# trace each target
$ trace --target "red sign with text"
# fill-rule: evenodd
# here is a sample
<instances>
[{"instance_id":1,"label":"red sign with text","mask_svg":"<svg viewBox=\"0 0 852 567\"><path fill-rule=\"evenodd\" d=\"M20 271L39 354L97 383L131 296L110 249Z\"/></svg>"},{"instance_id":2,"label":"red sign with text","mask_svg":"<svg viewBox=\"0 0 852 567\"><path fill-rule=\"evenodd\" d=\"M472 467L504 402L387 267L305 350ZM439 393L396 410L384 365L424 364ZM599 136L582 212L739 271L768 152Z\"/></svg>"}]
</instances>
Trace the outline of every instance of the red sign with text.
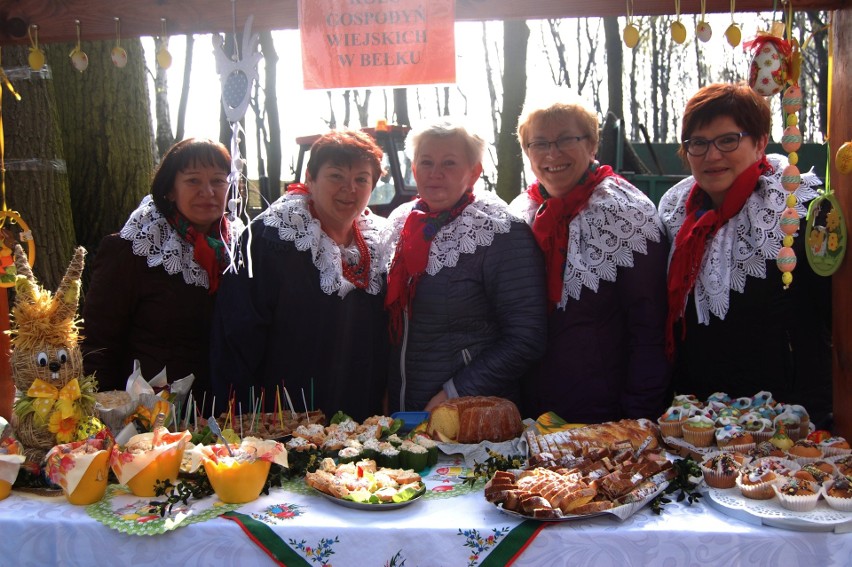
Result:
<instances>
[{"instance_id":1,"label":"red sign with text","mask_svg":"<svg viewBox=\"0 0 852 567\"><path fill-rule=\"evenodd\" d=\"M299 21L302 50L304 89L320 89L393 86L455 82L454 12L454 0L299 0Z\"/></svg>"}]
</instances>

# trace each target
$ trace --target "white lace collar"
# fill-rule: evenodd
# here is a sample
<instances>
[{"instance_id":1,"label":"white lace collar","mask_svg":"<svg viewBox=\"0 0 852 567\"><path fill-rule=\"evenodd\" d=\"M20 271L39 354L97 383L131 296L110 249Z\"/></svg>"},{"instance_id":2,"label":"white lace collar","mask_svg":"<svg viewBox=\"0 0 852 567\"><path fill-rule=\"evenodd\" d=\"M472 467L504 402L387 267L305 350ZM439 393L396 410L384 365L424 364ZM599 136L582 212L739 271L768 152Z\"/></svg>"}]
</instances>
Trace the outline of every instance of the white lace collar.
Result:
<instances>
[{"instance_id":1,"label":"white lace collar","mask_svg":"<svg viewBox=\"0 0 852 567\"><path fill-rule=\"evenodd\" d=\"M592 193L586 207L569 223L569 238L561 299L557 307L564 310L569 298L578 300L584 287L596 293L601 280L612 282L616 281L618 267L634 267L633 252L647 253L647 241L660 242L662 226L654 204L639 190L622 179L615 177L606 177ZM524 192L512 201L510 208L531 224L539 206Z\"/></svg>"},{"instance_id":2,"label":"white lace collar","mask_svg":"<svg viewBox=\"0 0 852 567\"><path fill-rule=\"evenodd\" d=\"M311 251L313 264L320 273L320 289L329 296L335 293L342 298L356 288L342 273L342 248L322 230L320 222L311 215L309 204L309 196L295 193L287 193L273 203L261 215L264 224L277 229L279 238L284 241L293 242L299 251ZM361 215L356 221L370 252L370 277L366 292L375 296L381 292L386 270L387 254L381 240L381 232L386 222L384 219L373 214L368 211ZM343 253L349 258L353 258L353 252L343 248Z\"/></svg>"},{"instance_id":3,"label":"white lace collar","mask_svg":"<svg viewBox=\"0 0 852 567\"><path fill-rule=\"evenodd\" d=\"M504 201L491 191L474 190L474 200L465 208L461 214L440 229L430 245L426 271L430 275L434 276L444 267L453 267L457 264L460 254L472 254L481 246L490 246L496 233L509 233L511 222L522 222L522 220L511 213ZM405 222L416 202L412 201L399 206L389 216L389 233L386 237L391 255L395 249Z\"/></svg>"},{"instance_id":4,"label":"white lace collar","mask_svg":"<svg viewBox=\"0 0 852 567\"><path fill-rule=\"evenodd\" d=\"M122 238L131 242L133 254L146 258L148 267L162 266L171 275L181 273L186 284L209 288L209 280L207 272L194 260L194 250L192 244L183 239L158 210L151 195L147 195L129 217L126 223L119 233ZM230 221L231 242L235 242L244 227L240 219Z\"/></svg>"},{"instance_id":5,"label":"white lace collar","mask_svg":"<svg viewBox=\"0 0 852 567\"><path fill-rule=\"evenodd\" d=\"M776 258L784 235L779 226L779 215L786 207L787 192L781 186L781 173L788 163L784 156L771 154L766 156L774 171L759 178L758 187L740 211L718 230L706 248L694 289L695 304L699 323L710 324L710 313L723 320L728 312L730 289L742 293L748 277L765 279L767 275L766 262ZM661 199L660 213L672 244L686 217L686 201L695 178L690 177L673 186ZM817 196L815 188L821 184L815 173L802 173L802 183L794 193L797 198L796 209L801 219L806 213L806 203ZM675 248L673 243L668 261Z\"/></svg>"}]
</instances>

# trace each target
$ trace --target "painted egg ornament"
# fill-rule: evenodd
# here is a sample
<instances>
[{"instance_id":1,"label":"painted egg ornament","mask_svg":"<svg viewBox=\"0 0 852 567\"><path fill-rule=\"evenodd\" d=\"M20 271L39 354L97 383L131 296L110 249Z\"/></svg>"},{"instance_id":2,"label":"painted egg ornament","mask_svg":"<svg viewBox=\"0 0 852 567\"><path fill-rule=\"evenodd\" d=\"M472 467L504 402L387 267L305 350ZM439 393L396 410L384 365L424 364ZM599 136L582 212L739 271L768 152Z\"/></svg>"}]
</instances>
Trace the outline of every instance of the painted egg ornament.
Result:
<instances>
[{"instance_id":1,"label":"painted egg ornament","mask_svg":"<svg viewBox=\"0 0 852 567\"><path fill-rule=\"evenodd\" d=\"M773 42L764 42L754 55L750 64L749 85L760 95L768 97L776 94L784 88L787 78L787 63L786 59Z\"/></svg>"},{"instance_id":2,"label":"painted egg ornament","mask_svg":"<svg viewBox=\"0 0 852 567\"><path fill-rule=\"evenodd\" d=\"M835 158L835 166L840 173L846 175L852 173L852 141L848 141L841 145L841 146L836 153Z\"/></svg>"},{"instance_id":3,"label":"painted egg ornament","mask_svg":"<svg viewBox=\"0 0 852 567\"><path fill-rule=\"evenodd\" d=\"M624 29L622 34L624 43L627 47L632 49L638 44L639 38L639 33L637 28L632 24L628 24Z\"/></svg>"},{"instance_id":4,"label":"painted egg ornament","mask_svg":"<svg viewBox=\"0 0 852 567\"><path fill-rule=\"evenodd\" d=\"M783 187L786 191L791 192L795 191L801 185L801 179L800 170L794 165L789 165L782 170L781 182Z\"/></svg>"},{"instance_id":5,"label":"painted egg ornament","mask_svg":"<svg viewBox=\"0 0 852 567\"><path fill-rule=\"evenodd\" d=\"M725 31L725 36L727 41L731 47L736 47L740 44L742 36L741 31L736 24L732 23Z\"/></svg>"},{"instance_id":6,"label":"painted egg ornament","mask_svg":"<svg viewBox=\"0 0 852 567\"><path fill-rule=\"evenodd\" d=\"M780 219L780 229L787 235L792 235L798 231L800 222L798 214L796 210L792 208L786 208L782 213Z\"/></svg>"},{"instance_id":7,"label":"painted egg ornament","mask_svg":"<svg viewBox=\"0 0 852 567\"><path fill-rule=\"evenodd\" d=\"M798 112L802 107L802 93L801 88L797 85L792 85L784 93L782 99L782 105L784 112L790 114Z\"/></svg>"},{"instance_id":8,"label":"painted egg ornament","mask_svg":"<svg viewBox=\"0 0 852 567\"><path fill-rule=\"evenodd\" d=\"M72 66L78 71L82 73L87 69L89 63L88 58L86 53L82 51L78 46L69 55Z\"/></svg>"},{"instance_id":9,"label":"painted egg ornament","mask_svg":"<svg viewBox=\"0 0 852 567\"><path fill-rule=\"evenodd\" d=\"M678 44L682 44L685 42L686 38L687 31L685 26L678 20L671 23L670 27L670 31L673 41Z\"/></svg>"},{"instance_id":10,"label":"painted egg ornament","mask_svg":"<svg viewBox=\"0 0 852 567\"><path fill-rule=\"evenodd\" d=\"M36 47L31 47L30 52L28 56L28 64L32 71L40 71L44 67L45 63L45 54L40 48Z\"/></svg>"},{"instance_id":11,"label":"painted egg ornament","mask_svg":"<svg viewBox=\"0 0 852 567\"><path fill-rule=\"evenodd\" d=\"M116 46L111 51L111 59L114 65L119 68L124 68L128 61L128 57L126 51L122 47Z\"/></svg>"},{"instance_id":12,"label":"painted egg ornament","mask_svg":"<svg viewBox=\"0 0 852 567\"><path fill-rule=\"evenodd\" d=\"M156 55L156 59L159 66L163 69L169 69L172 63L172 57L169 51L165 46L161 46Z\"/></svg>"},{"instance_id":13,"label":"painted egg ornament","mask_svg":"<svg viewBox=\"0 0 852 567\"><path fill-rule=\"evenodd\" d=\"M778 268L781 272L791 272L795 269L797 262L796 255L792 248L788 247L782 247L779 252L776 261Z\"/></svg>"},{"instance_id":14,"label":"painted egg ornament","mask_svg":"<svg viewBox=\"0 0 852 567\"><path fill-rule=\"evenodd\" d=\"M784 151L789 153L798 151L801 146L802 140L802 135L800 130L795 126L789 126L782 132L781 144Z\"/></svg>"},{"instance_id":15,"label":"painted egg ornament","mask_svg":"<svg viewBox=\"0 0 852 567\"><path fill-rule=\"evenodd\" d=\"M710 26L706 21L702 20L697 24L696 29L696 37L701 41L706 43L711 39L712 35L712 30Z\"/></svg>"}]
</instances>

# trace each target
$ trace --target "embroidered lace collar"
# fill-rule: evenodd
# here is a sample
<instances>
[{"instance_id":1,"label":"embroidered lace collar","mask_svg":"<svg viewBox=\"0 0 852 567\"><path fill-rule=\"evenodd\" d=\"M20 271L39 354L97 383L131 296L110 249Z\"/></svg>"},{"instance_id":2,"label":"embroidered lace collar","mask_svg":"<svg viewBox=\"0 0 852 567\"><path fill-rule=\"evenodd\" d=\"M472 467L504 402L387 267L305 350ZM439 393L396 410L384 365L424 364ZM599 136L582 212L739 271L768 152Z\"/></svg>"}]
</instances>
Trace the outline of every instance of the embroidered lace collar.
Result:
<instances>
[{"instance_id":1,"label":"embroidered lace collar","mask_svg":"<svg viewBox=\"0 0 852 567\"><path fill-rule=\"evenodd\" d=\"M569 237L562 296L557 308L564 309L569 299L578 300L584 287L596 293L601 280L615 282L618 267L634 267L633 252L647 254L647 241L659 242L662 228L655 206L641 191L623 180L608 176L593 192L586 207L569 224ZM509 205L512 210L531 224L538 206L530 200L526 193L522 193Z\"/></svg>"},{"instance_id":2,"label":"embroidered lace collar","mask_svg":"<svg viewBox=\"0 0 852 567\"><path fill-rule=\"evenodd\" d=\"M357 288L343 276L341 258L357 262L358 251L354 246L342 248L322 230L319 220L312 217L308 203L309 196L300 194L288 193L274 202L262 215L264 225L276 228L280 239L294 243L299 251L310 251L313 263L319 272L321 290L328 295L336 293L342 298L351 291ZM387 221L369 212L360 216L356 221L370 252L370 279L366 291L373 296L381 292L387 268L387 255L381 239L381 231Z\"/></svg>"},{"instance_id":3,"label":"embroidered lace collar","mask_svg":"<svg viewBox=\"0 0 852 567\"><path fill-rule=\"evenodd\" d=\"M122 238L131 242L133 254L146 258L148 267L162 266L169 275L181 273L186 284L199 286L209 290L209 279L207 273L195 260L193 246L188 242L181 238L156 207L151 195L147 195L132 213L119 234ZM243 223L238 219L230 222L231 241L235 241L244 227Z\"/></svg>"},{"instance_id":4,"label":"embroidered lace collar","mask_svg":"<svg viewBox=\"0 0 852 567\"><path fill-rule=\"evenodd\" d=\"M784 234L779 229L779 215L786 207L786 198L788 194L781 185L781 173L788 163L785 157L772 154L766 157L774 169L771 173L760 178L758 187L746 202L742 210L721 227L707 246L693 292L698 319L700 324L710 324L710 313L723 320L728 312L731 290L743 293L747 277L764 279L767 275L766 261L774 261L780 249ZM686 199L695 180L690 176L670 189L662 199L660 205L660 214L668 233L669 240L673 242L684 221L686 213ZM816 187L822 183L812 172L802 173L802 183L794 193L797 198L796 209L801 220L807 212L805 204L817 196Z\"/></svg>"},{"instance_id":5,"label":"embroidered lace collar","mask_svg":"<svg viewBox=\"0 0 852 567\"><path fill-rule=\"evenodd\" d=\"M521 219L510 213L506 204L494 192L474 190L474 199L458 217L440 229L431 244L425 273L434 276L444 267L453 267L457 264L460 254L473 254L479 246L490 246L496 233L508 233L512 222L521 222ZM388 249L392 256L406 220L414 205L414 201L396 207L389 217ZM392 259L389 255L388 262Z\"/></svg>"}]
</instances>

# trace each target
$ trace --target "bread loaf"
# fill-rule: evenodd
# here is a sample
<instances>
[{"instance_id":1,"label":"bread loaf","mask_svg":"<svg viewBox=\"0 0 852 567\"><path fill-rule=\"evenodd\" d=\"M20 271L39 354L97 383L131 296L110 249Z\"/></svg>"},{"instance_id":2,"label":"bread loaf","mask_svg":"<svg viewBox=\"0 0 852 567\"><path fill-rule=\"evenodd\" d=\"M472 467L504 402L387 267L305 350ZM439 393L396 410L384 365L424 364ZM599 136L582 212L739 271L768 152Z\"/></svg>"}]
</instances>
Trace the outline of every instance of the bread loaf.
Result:
<instances>
[{"instance_id":1,"label":"bread loaf","mask_svg":"<svg viewBox=\"0 0 852 567\"><path fill-rule=\"evenodd\" d=\"M446 443L478 443L484 441L500 442L516 438L523 432L523 426L519 412L515 404L509 400L497 397L470 396L451 399L440 404L431 411L427 431L433 438Z\"/></svg>"}]
</instances>

